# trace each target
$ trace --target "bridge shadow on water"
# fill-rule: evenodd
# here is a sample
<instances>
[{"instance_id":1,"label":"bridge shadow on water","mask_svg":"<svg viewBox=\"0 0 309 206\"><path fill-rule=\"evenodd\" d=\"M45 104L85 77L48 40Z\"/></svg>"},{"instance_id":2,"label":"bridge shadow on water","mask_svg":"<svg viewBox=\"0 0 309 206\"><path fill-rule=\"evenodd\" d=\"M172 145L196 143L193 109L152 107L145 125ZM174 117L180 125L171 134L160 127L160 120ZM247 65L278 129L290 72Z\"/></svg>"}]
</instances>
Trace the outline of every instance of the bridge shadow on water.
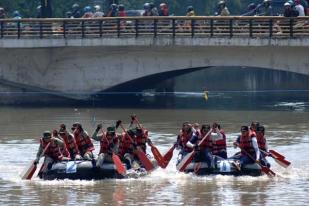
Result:
<instances>
[{"instance_id":1,"label":"bridge shadow on water","mask_svg":"<svg viewBox=\"0 0 309 206\"><path fill-rule=\"evenodd\" d=\"M83 100L74 100L45 93L24 91L20 93L6 93L1 95L2 102L7 99L13 99L13 103L7 103L10 105L17 106L16 105L32 107L46 106L65 107L95 107L118 108L166 108L199 109L244 110L286 110L309 111L309 76L306 76L294 73L270 70L269 69L237 67L212 67L210 68L198 68L154 75L128 82L105 91L90 95L90 98ZM207 91L208 97L206 101L204 91Z\"/></svg>"},{"instance_id":2,"label":"bridge shadow on water","mask_svg":"<svg viewBox=\"0 0 309 206\"><path fill-rule=\"evenodd\" d=\"M308 110L309 106L309 76L288 72L257 68L235 67L209 67L185 74L171 75L167 78L162 76L154 76L130 82L92 96L93 105L108 107L128 107L151 108L179 108L190 109L194 108L199 109L224 109L263 110ZM205 99L204 91L208 91L208 100Z\"/></svg>"}]
</instances>

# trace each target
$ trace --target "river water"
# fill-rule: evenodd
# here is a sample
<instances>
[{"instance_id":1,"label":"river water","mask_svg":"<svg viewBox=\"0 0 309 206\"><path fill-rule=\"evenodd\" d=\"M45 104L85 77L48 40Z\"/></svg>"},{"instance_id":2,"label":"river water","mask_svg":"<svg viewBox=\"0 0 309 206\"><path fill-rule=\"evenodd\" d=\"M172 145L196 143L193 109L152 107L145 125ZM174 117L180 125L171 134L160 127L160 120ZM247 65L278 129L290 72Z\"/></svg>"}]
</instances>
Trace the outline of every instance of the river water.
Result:
<instances>
[{"instance_id":1,"label":"river water","mask_svg":"<svg viewBox=\"0 0 309 206\"><path fill-rule=\"evenodd\" d=\"M246 111L234 110L148 109L119 109L83 108L55 108L51 107L41 108L31 108L1 107L0 112L0 149L1 153L0 172L0 205L123 205L204 205L208 204L221 205L309 205L309 172L309 152L308 148L309 138L308 112L303 110L278 111L274 110L250 110ZM232 143L238 134L241 125L248 124L253 120L257 120L264 124L267 130L266 132L270 147L285 155L287 160L291 161L292 165L287 169L281 167L271 160L272 168L279 176L270 180L267 176L257 177L248 177L214 176L198 177L192 174L182 174L177 172L175 166L177 153L175 149L173 159L165 170L159 168L146 177L135 179L92 181L79 181L63 180L45 181L37 179L30 181L22 181L19 175L35 157L38 147L38 140L42 131L57 128L62 123L69 125L76 121L81 122L90 134L99 122L103 122L105 126L112 124L115 120L122 119L124 123L129 123L129 116L133 113L137 114L141 122L150 132L150 136L153 142L162 153L166 152L175 140L177 132L184 121L204 123L220 122L227 135L229 156L238 150L232 148ZM96 142L96 152L99 146Z\"/></svg>"}]
</instances>

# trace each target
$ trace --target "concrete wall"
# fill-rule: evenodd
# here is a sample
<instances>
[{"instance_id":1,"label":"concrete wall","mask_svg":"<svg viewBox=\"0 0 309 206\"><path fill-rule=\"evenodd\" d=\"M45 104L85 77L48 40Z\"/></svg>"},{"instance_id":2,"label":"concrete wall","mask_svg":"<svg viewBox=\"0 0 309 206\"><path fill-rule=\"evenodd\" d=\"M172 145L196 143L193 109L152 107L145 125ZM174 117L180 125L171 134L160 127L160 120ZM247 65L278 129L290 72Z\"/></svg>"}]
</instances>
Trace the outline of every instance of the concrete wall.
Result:
<instances>
[{"instance_id":1,"label":"concrete wall","mask_svg":"<svg viewBox=\"0 0 309 206\"><path fill-rule=\"evenodd\" d=\"M282 39L272 40L268 39L212 38L156 38L134 38L87 39L65 40L61 39L27 40L12 40L4 39L0 40L0 79L12 85L16 84L17 87L34 88L45 91L53 91L58 92L67 97L78 99L83 99L94 93L104 90L125 82L153 74L171 71L210 66L248 66L295 72L309 76L309 62L308 53L309 39Z\"/></svg>"}]
</instances>

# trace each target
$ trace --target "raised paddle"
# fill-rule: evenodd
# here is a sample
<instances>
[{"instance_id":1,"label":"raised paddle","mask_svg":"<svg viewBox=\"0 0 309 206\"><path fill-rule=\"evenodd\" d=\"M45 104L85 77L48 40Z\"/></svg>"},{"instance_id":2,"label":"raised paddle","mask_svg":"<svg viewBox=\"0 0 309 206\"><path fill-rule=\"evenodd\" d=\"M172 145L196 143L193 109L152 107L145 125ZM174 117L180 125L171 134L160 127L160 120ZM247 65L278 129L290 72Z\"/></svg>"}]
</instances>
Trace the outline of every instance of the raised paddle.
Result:
<instances>
[{"instance_id":1,"label":"raised paddle","mask_svg":"<svg viewBox=\"0 0 309 206\"><path fill-rule=\"evenodd\" d=\"M262 150L260 150L264 155L272 157L275 161L277 163L281 166L285 168L286 168L292 163L288 161L283 158L280 157L282 156L277 156L273 154L270 152L268 153Z\"/></svg>"},{"instance_id":2,"label":"raised paddle","mask_svg":"<svg viewBox=\"0 0 309 206\"><path fill-rule=\"evenodd\" d=\"M153 154L155 159L157 160L158 164L161 168L165 168L167 166L163 157L157 148L158 147L155 147L152 143L151 141L149 144L151 148L151 150ZM131 115L131 119L132 119L131 123L134 122L136 122L138 126L142 131L144 134L144 129L140 124L138 119L137 119L136 115Z\"/></svg>"},{"instance_id":3,"label":"raised paddle","mask_svg":"<svg viewBox=\"0 0 309 206\"><path fill-rule=\"evenodd\" d=\"M150 171L154 169L154 167L151 161L147 158L146 154L142 151L141 150L140 148L136 148L134 151L137 155L139 159L147 171ZM129 138L133 145L134 142L132 138L128 133L124 127L123 126L120 120L118 120L117 123L122 129Z\"/></svg>"},{"instance_id":4,"label":"raised paddle","mask_svg":"<svg viewBox=\"0 0 309 206\"><path fill-rule=\"evenodd\" d=\"M122 163L122 162L117 154L116 155L114 151L112 151L112 159L115 165L116 169L118 173L124 176L126 175L126 169ZM102 137L108 142L109 145L109 142L103 130L103 128L101 128L102 133Z\"/></svg>"},{"instance_id":5,"label":"raised paddle","mask_svg":"<svg viewBox=\"0 0 309 206\"><path fill-rule=\"evenodd\" d=\"M186 168L188 164L192 161L196 152L196 150L193 150L193 151L187 154L176 167L178 171L183 172ZM211 128L208 132L198 144L198 146L202 145L206 139L209 134L211 134L212 130Z\"/></svg>"},{"instance_id":6,"label":"raised paddle","mask_svg":"<svg viewBox=\"0 0 309 206\"><path fill-rule=\"evenodd\" d=\"M249 153L242 149L238 146L241 150L243 152L251 159L254 161L261 167L262 171L263 172L269 176L270 177L275 177L276 175L276 173L272 171L272 170L267 167L262 165L260 162L256 162L255 160Z\"/></svg>"},{"instance_id":7,"label":"raised paddle","mask_svg":"<svg viewBox=\"0 0 309 206\"><path fill-rule=\"evenodd\" d=\"M37 164L35 164L35 160L33 160L27 170L25 170L21 176L22 179L25 180L31 180L31 179L37 168ZM51 142L49 142L45 148L40 156L39 161L41 157L44 156L45 153L49 147Z\"/></svg>"}]
</instances>

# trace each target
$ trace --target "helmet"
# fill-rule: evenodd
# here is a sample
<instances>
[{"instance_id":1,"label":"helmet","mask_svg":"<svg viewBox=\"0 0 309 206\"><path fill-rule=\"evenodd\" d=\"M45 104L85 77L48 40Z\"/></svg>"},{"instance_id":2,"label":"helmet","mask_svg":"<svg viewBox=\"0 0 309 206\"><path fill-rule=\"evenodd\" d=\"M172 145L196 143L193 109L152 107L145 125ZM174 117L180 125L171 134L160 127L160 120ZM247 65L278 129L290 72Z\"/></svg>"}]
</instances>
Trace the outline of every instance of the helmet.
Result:
<instances>
[{"instance_id":1,"label":"helmet","mask_svg":"<svg viewBox=\"0 0 309 206\"><path fill-rule=\"evenodd\" d=\"M99 5L95 5L94 7L96 11L99 11L101 8L101 6Z\"/></svg>"},{"instance_id":2,"label":"helmet","mask_svg":"<svg viewBox=\"0 0 309 206\"><path fill-rule=\"evenodd\" d=\"M107 134L113 134L111 135L115 134L115 127L107 127Z\"/></svg>"},{"instance_id":3,"label":"helmet","mask_svg":"<svg viewBox=\"0 0 309 206\"><path fill-rule=\"evenodd\" d=\"M142 129L137 127L136 127L135 131L136 129L136 134L140 135L141 133L142 135Z\"/></svg>"},{"instance_id":4,"label":"helmet","mask_svg":"<svg viewBox=\"0 0 309 206\"><path fill-rule=\"evenodd\" d=\"M66 125L65 124L61 124L60 126L59 133L65 133L66 129Z\"/></svg>"},{"instance_id":5,"label":"helmet","mask_svg":"<svg viewBox=\"0 0 309 206\"><path fill-rule=\"evenodd\" d=\"M260 126L256 128L258 129L255 131L260 132L264 133L265 131L265 127L264 126Z\"/></svg>"},{"instance_id":6,"label":"helmet","mask_svg":"<svg viewBox=\"0 0 309 206\"><path fill-rule=\"evenodd\" d=\"M73 124L71 129L74 130L77 128L82 128L81 124L78 122L76 122Z\"/></svg>"},{"instance_id":7,"label":"helmet","mask_svg":"<svg viewBox=\"0 0 309 206\"><path fill-rule=\"evenodd\" d=\"M258 126L259 128L260 124L260 123L256 121L255 122L253 121L250 126L251 129L256 130Z\"/></svg>"},{"instance_id":8,"label":"helmet","mask_svg":"<svg viewBox=\"0 0 309 206\"><path fill-rule=\"evenodd\" d=\"M194 10L193 6L188 6L187 8L187 12L190 12Z\"/></svg>"},{"instance_id":9,"label":"helmet","mask_svg":"<svg viewBox=\"0 0 309 206\"><path fill-rule=\"evenodd\" d=\"M21 16L19 12L19 10L18 12L17 10L13 12L13 16L16 17L20 17Z\"/></svg>"},{"instance_id":10,"label":"helmet","mask_svg":"<svg viewBox=\"0 0 309 206\"><path fill-rule=\"evenodd\" d=\"M222 0L218 2L218 5L225 5L226 3L226 2Z\"/></svg>"},{"instance_id":11,"label":"helmet","mask_svg":"<svg viewBox=\"0 0 309 206\"><path fill-rule=\"evenodd\" d=\"M120 11L124 11L125 9L124 5L123 4L119 4L118 9Z\"/></svg>"},{"instance_id":12,"label":"helmet","mask_svg":"<svg viewBox=\"0 0 309 206\"><path fill-rule=\"evenodd\" d=\"M43 134L43 138L46 139L51 137L51 132L49 131L44 131Z\"/></svg>"},{"instance_id":13,"label":"helmet","mask_svg":"<svg viewBox=\"0 0 309 206\"><path fill-rule=\"evenodd\" d=\"M72 9L74 10L75 9L79 9L80 8L79 4L76 3L72 5Z\"/></svg>"},{"instance_id":14,"label":"helmet","mask_svg":"<svg viewBox=\"0 0 309 206\"><path fill-rule=\"evenodd\" d=\"M249 131L249 130L248 126L241 126L241 132L245 132Z\"/></svg>"},{"instance_id":15,"label":"helmet","mask_svg":"<svg viewBox=\"0 0 309 206\"><path fill-rule=\"evenodd\" d=\"M0 7L0 11L3 12L4 12L4 8Z\"/></svg>"},{"instance_id":16,"label":"helmet","mask_svg":"<svg viewBox=\"0 0 309 206\"><path fill-rule=\"evenodd\" d=\"M145 3L143 8L146 10L149 10L150 8L150 4L149 3Z\"/></svg>"},{"instance_id":17,"label":"helmet","mask_svg":"<svg viewBox=\"0 0 309 206\"><path fill-rule=\"evenodd\" d=\"M209 131L211 127L209 126L211 125L206 124L208 125L204 124L203 124L201 128L201 130Z\"/></svg>"},{"instance_id":18,"label":"helmet","mask_svg":"<svg viewBox=\"0 0 309 206\"><path fill-rule=\"evenodd\" d=\"M291 7L291 4L289 2L285 2L287 3L284 3L284 7Z\"/></svg>"},{"instance_id":19,"label":"helmet","mask_svg":"<svg viewBox=\"0 0 309 206\"><path fill-rule=\"evenodd\" d=\"M58 136L58 132L55 128L52 132L53 136Z\"/></svg>"},{"instance_id":20,"label":"helmet","mask_svg":"<svg viewBox=\"0 0 309 206\"><path fill-rule=\"evenodd\" d=\"M85 8L84 6L84 12L86 13L87 12L91 12L91 7L90 6L86 6Z\"/></svg>"},{"instance_id":21,"label":"helmet","mask_svg":"<svg viewBox=\"0 0 309 206\"><path fill-rule=\"evenodd\" d=\"M256 8L256 4L254 3L250 3L247 8L249 11L254 10Z\"/></svg>"},{"instance_id":22,"label":"helmet","mask_svg":"<svg viewBox=\"0 0 309 206\"><path fill-rule=\"evenodd\" d=\"M38 5L36 9L39 10L41 10L42 6L40 5Z\"/></svg>"}]
</instances>

